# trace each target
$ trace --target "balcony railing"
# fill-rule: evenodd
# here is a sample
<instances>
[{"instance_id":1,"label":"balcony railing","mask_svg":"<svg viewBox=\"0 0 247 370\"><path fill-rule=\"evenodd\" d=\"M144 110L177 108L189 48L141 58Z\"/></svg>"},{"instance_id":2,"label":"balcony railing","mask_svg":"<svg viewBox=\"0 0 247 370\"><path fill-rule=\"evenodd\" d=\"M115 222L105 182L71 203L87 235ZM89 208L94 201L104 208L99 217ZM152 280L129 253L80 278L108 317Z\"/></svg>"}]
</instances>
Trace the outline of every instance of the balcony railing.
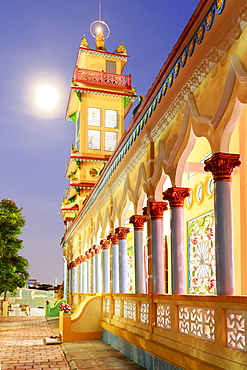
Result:
<instances>
[{"instance_id":1,"label":"balcony railing","mask_svg":"<svg viewBox=\"0 0 247 370\"><path fill-rule=\"evenodd\" d=\"M192 354L200 361L211 361L214 365L228 369L232 368L239 369L247 363L247 312L246 297L222 296L184 296L128 294L103 294L103 308L102 325L104 329L110 330L114 327L118 330L128 331L133 344L139 345L140 336L148 349L147 339L152 341L152 351L161 357L161 347L163 344L167 352L179 350L185 357ZM164 356L164 360L170 360Z\"/></svg>"},{"instance_id":2,"label":"balcony railing","mask_svg":"<svg viewBox=\"0 0 247 370\"><path fill-rule=\"evenodd\" d=\"M101 85L115 87L125 89L131 89L131 75L127 76L110 73L107 73L103 71L102 72L98 71L83 69L77 67L75 68L74 79L75 81L81 83L85 83Z\"/></svg>"}]
</instances>

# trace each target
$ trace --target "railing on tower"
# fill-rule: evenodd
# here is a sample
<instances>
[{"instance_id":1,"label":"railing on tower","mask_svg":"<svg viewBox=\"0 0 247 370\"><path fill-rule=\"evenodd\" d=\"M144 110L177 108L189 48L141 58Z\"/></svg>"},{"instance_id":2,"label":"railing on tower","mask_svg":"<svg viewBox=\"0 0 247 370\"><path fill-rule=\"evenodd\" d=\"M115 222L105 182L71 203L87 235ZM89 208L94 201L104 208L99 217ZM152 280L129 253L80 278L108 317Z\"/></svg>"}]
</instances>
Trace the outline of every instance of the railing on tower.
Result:
<instances>
[{"instance_id":1,"label":"railing on tower","mask_svg":"<svg viewBox=\"0 0 247 370\"><path fill-rule=\"evenodd\" d=\"M75 82L84 83L96 84L115 87L120 88L127 89L131 89L131 75L127 76L110 73L107 73L103 71L102 72L93 70L82 69L77 67L75 67L74 78Z\"/></svg>"}]
</instances>

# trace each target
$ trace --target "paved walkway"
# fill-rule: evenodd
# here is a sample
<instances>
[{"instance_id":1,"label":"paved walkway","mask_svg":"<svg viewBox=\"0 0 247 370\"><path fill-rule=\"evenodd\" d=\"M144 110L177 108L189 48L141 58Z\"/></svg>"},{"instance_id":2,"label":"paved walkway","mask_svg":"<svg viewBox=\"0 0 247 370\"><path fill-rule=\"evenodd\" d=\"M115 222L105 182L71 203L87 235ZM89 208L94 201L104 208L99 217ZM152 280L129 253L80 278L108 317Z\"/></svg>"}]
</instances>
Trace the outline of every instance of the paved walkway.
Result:
<instances>
[{"instance_id":1,"label":"paved walkway","mask_svg":"<svg viewBox=\"0 0 247 370\"><path fill-rule=\"evenodd\" d=\"M62 370L66 370L70 369L75 370L97 369L106 370L127 370L140 370L144 368L130 360L111 346L100 340L96 341L76 342L64 343L61 345L44 345L44 338L54 335L58 335L58 319L48 319L48 322L45 317L27 316L29 317L8 317L0 316L0 370L25 370L34 369L45 370L49 369Z\"/></svg>"},{"instance_id":2,"label":"paved walkway","mask_svg":"<svg viewBox=\"0 0 247 370\"><path fill-rule=\"evenodd\" d=\"M70 369L60 345L50 345L48 346L44 344L44 338L53 335L53 334L45 318L32 316L24 317L8 317L0 316L0 370L10 370L14 369L19 370L40 369L66 370Z\"/></svg>"}]
</instances>

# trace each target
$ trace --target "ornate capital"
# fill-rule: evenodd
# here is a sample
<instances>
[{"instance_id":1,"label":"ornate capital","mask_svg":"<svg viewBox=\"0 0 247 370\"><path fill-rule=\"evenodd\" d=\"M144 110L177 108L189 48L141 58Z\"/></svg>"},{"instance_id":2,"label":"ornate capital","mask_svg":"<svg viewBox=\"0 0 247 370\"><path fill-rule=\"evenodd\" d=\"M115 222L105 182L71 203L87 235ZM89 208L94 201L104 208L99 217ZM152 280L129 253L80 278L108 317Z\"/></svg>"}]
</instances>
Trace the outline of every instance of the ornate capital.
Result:
<instances>
[{"instance_id":1,"label":"ornate capital","mask_svg":"<svg viewBox=\"0 0 247 370\"><path fill-rule=\"evenodd\" d=\"M119 244L118 243L118 234L114 233L110 233L107 237L107 239L111 241L113 245Z\"/></svg>"},{"instance_id":2,"label":"ornate capital","mask_svg":"<svg viewBox=\"0 0 247 370\"><path fill-rule=\"evenodd\" d=\"M110 240L105 239L101 239L103 240L100 240L100 245L101 245L103 250L105 250L109 248Z\"/></svg>"},{"instance_id":3,"label":"ornate capital","mask_svg":"<svg viewBox=\"0 0 247 370\"><path fill-rule=\"evenodd\" d=\"M163 199L169 201L170 207L171 208L183 208L184 206L184 199L190 195L190 190L189 188L175 187L171 187L173 188L169 188L164 192L163 193Z\"/></svg>"},{"instance_id":4,"label":"ornate capital","mask_svg":"<svg viewBox=\"0 0 247 370\"><path fill-rule=\"evenodd\" d=\"M66 217L65 220L65 222L71 222L73 219L70 217Z\"/></svg>"},{"instance_id":5,"label":"ornate capital","mask_svg":"<svg viewBox=\"0 0 247 370\"><path fill-rule=\"evenodd\" d=\"M86 256L82 255L81 254L80 259L81 263L86 262Z\"/></svg>"},{"instance_id":6,"label":"ornate capital","mask_svg":"<svg viewBox=\"0 0 247 370\"><path fill-rule=\"evenodd\" d=\"M94 248L95 254L99 254L100 252L101 247L97 245L95 245Z\"/></svg>"},{"instance_id":7,"label":"ornate capital","mask_svg":"<svg viewBox=\"0 0 247 370\"><path fill-rule=\"evenodd\" d=\"M121 240L125 240L127 239L127 235L130 231L130 229L126 227L119 227L115 229L115 231L118 235L118 239Z\"/></svg>"},{"instance_id":8,"label":"ornate capital","mask_svg":"<svg viewBox=\"0 0 247 370\"><path fill-rule=\"evenodd\" d=\"M162 202L163 201L159 202L149 202L149 206L151 215L151 219L154 220L158 220L163 218L163 212L166 210L168 210L168 203L166 202Z\"/></svg>"},{"instance_id":9,"label":"ornate capital","mask_svg":"<svg viewBox=\"0 0 247 370\"><path fill-rule=\"evenodd\" d=\"M143 215L135 215L131 216L129 220L131 224L135 225L134 226L134 230L143 230L144 226L144 222L148 221L147 220L147 216Z\"/></svg>"},{"instance_id":10,"label":"ornate capital","mask_svg":"<svg viewBox=\"0 0 247 370\"><path fill-rule=\"evenodd\" d=\"M71 262L71 268L73 268L77 266L77 261L75 260Z\"/></svg>"},{"instance_id":11,"label":"ornate capital","mask_svg":"<svg viewBox=\"0 0 247 370\"><path fill-rule=\"evenodd\" d=\"M87 259L90 259L91 255L89 251L86 251L85 256Z\"/></svg>"},{"instance_id":12,"label":"ornate capital","mask_svg":"<svg viewBox=\"0 0 247 370\"><path fill-rule=\"evenodd\" d=\"M222 153L220 152L218 153L214 153L211 158L210 158L204 161L205 165L204 170L207 172L211 172L213 176L214 180L214 182L225 181L230 182L232 177L231 176L234 168L241 165L240 156L239 154Z\"/></svg>"}]
</instances>

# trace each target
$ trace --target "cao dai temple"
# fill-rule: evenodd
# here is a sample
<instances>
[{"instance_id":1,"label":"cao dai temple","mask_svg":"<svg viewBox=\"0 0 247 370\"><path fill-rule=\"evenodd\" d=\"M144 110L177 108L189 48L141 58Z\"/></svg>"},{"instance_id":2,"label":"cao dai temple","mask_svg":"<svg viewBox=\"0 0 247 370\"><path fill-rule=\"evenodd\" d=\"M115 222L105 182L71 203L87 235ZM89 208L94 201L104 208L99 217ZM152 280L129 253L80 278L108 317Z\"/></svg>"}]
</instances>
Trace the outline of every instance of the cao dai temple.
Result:
<instances>
[{"instance_id":1,"label":"cao dai temple","mask_svg":"<svg viewBox=\"0 0 247 370\"><path fill-rule=\"evenodd\" d=\"M65 313L59 318L64 341L102 339L147 369L245 369L247 365L247 124L247 0L201 0L195 11L150 88L146 96L136 108L130 126L124 132L124 119L137 96L130 77L123 74L128 58L124 43L112 52L106 51L107 25L100 21L105 30L96 28L92 31L97 43L91 49L84 35L78 51L66 114L66 118L75 126L75 139L66 169L69 185L60 211L65 227L62 243L64 266L64 296L73 309L73 315Z\"/></svg>"}]
</instances>

